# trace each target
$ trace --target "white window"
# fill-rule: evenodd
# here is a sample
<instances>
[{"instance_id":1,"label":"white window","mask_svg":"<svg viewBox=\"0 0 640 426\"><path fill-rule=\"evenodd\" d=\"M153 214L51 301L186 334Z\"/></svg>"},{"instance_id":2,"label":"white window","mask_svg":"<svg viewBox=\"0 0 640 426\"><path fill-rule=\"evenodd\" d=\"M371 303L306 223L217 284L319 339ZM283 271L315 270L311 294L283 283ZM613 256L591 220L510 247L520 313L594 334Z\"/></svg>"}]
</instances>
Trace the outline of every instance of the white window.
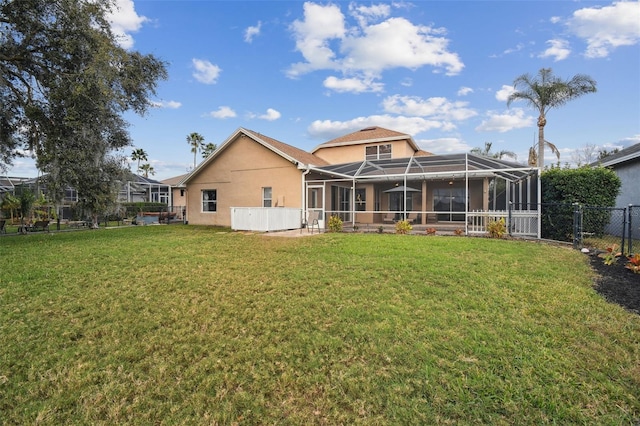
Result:
<instances>
[{"instance_id":1,"label":"white window","mask_svg":"<svg viewBox=\"0 0 640 426\"><path fill-rule=\"evenodd\" d=\"M369 146L365 147L365 159L368 160L389 159L392 158L392 148L391 144L386 144L382 145Z\"/></svg>"},{"instance_id":2,"label":"white window","mask_svg":"<svg viewBox=\"0 0 640 426\"><path fill-rule=\"evenodd\" d=\"M217 190L202 190L202 212L217 212Z\"/></svg>"},{"instance_id":3,"label":"white window","mask_svg":"<svg viewBox=\"0 0 640 426\"><path fill-rule=\"evenodd\" d=\"M263 187L262 189L263 207L272 207L272 188L270 187Z\"/></svg>"}]
</instances>

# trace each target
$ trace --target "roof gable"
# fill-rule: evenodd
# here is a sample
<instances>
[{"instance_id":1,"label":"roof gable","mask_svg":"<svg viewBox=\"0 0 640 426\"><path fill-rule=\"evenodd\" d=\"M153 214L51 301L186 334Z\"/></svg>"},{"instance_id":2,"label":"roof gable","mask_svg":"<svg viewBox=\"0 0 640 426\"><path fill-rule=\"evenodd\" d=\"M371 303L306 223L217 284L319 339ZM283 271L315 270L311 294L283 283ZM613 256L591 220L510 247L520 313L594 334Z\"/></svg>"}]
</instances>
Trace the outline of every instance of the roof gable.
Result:
<instances>
[{"instance_id":1,"label":"roof gable","mask_svg":"<svg viewBox=\"0 0 640 426\"><path fill-rule=\"evenodd\" d=\"M640 143L638 143L622 150L614 154L608 156L590 165L595 166L600 165L604 167L614 167L619 164L634 161L640 160Z\"/></svg>"},{"instance_id":2,"label":"roof gable","mask_svg":"<svg viewBox=\"0 0 640 426\"><path fill-rule=\"evenodd\" d=\"M184 177L177 186L181 186L187 183L195 176L213 162L225 149L242 135L246 136L295 165L301 165L324 166L328 164L326 161L310 153L256 132L243 128L239 128L231 135L210 155L204 160L191 172Z\"/></svg>"},{"instance_id":3,"label":"roof gable","mask_svg":"<svg viewBox=\"0 0 640 426\"><path fill-rule=\"evenodd\" d=\"M344 135L321 144L315 148L312 152L313 153L320 149L341 146L355 145L371 143L377 143L381 142L406 139L414 150L418 152L419 148L413 139L409 134L402 133L384 128L375 126L373 127L368 127L352 133Z\"/></svg>"}]
</instances>

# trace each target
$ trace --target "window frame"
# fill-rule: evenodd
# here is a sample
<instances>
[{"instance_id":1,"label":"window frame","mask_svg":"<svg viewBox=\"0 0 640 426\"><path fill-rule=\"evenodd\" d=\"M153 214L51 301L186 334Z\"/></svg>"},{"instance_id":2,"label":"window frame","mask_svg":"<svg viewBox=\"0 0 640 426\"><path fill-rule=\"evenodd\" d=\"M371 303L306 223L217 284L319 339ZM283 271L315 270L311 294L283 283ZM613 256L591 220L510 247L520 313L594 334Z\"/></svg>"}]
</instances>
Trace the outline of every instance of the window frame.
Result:
<instances>
[{"instance_id":1,"label":"window frame","mask_svg":"<svg viewBox=\"0 0 640 426\"><path fill-rule=\"evenodd\" d=\"M267 187L262 187L262 207L264 207L268 208L273 207L273 188L269 186ZM267 190L268 192L268 197L267 194Z\"/></svg>"},{"instance_id":2,"label":"window frame","mask_svg":"<svg viewBox=\"0 0 640 426\"><path fill-rule=\"evenodd\" d=\"M201 190L201 209L202 213L217 213L217 189L205 189ZM209 199L205 200L205 194L207 193L213 193L214 195L214 199L212 200ZM205 204L206 202L209 206L213 206L213 210L209 210L205 209Z\"/></svg>"},{"instance_id":3,"label":"window frame","mask_svg":"<svg viewBox=\"0 0 640 426\"><path fill-rule=\"evenodd\" d=\"M365 160L369 160L392 159L392 144L388 143L389 144L385 144L373 145L365 146ZM369 153L368 151L372 150L375 149L375 153Z\"/></svg>"}]
</instances>

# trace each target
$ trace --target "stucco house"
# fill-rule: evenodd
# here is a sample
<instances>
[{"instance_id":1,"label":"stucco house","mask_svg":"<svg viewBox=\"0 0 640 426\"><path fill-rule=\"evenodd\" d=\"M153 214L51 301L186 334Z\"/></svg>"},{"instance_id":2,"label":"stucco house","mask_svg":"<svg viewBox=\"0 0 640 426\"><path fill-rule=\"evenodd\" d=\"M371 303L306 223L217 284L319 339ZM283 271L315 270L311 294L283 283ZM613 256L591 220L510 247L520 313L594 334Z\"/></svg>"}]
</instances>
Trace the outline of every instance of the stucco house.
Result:
<instances>
[{"instance_id":1,"label":"stucco house","mask_svg":"<svg viewBox=\"0 0 640 426\"><path fill-rule=\"evenodd\" d=\"M322 223L333 215L339 216L345 224L368 227L389 224L402 219L409 220L417 226L450 226L466 228L485 225L490 218L514 213L527 217L517 224L513 219L514 228L536 236L539 228L539 169L515 163L470 154L436 155L421 150L410 135L379 127L369 127L323 143L308 152L247 129L239 128L216 150L177 185L186 195L188 223L231 226L235 208L291 208L299 210L302 224L308 212L317 211Z\"/></svg>"},{"instance_id":2,"label":"stucco house","mask_svg":"<svg viewBox=\"0 0 640 426\"><path fill-rule=\"evenodd\" d=\"M621 181L620 193L616 199L616 207L621 208L632 208L631 218L632 222L631 230L633 239L640 239L640 142L622 150L603 159L591 165L600 165L604 167L609 167L617 174Z\"/></svg>"}]
</instances>

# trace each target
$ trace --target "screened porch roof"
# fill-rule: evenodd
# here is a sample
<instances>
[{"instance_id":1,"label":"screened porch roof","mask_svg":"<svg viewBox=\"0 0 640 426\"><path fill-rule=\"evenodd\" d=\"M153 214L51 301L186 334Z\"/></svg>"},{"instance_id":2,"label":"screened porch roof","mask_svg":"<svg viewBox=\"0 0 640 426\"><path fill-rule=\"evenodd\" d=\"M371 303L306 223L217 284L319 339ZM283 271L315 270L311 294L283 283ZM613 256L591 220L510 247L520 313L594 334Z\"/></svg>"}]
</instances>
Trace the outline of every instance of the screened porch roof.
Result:
<instances>
[{"instance_id":1,"label":"screened porch roof","mask_svg":"<svg viewBox=\"0 0 640 426\"><path fill-rule=\"evenodd\" d=\"M490 177L499 176L512 182L520 181L536 173L537 168L493 158L471 154L451 154L447 155L438 155L364 161L331 165L320 167L310 167L317 173L339 179L372 180L396 180L403 179L414 180L418 179L423 180L453 178L474 177Z\"/></svg>"}]
</instances>

